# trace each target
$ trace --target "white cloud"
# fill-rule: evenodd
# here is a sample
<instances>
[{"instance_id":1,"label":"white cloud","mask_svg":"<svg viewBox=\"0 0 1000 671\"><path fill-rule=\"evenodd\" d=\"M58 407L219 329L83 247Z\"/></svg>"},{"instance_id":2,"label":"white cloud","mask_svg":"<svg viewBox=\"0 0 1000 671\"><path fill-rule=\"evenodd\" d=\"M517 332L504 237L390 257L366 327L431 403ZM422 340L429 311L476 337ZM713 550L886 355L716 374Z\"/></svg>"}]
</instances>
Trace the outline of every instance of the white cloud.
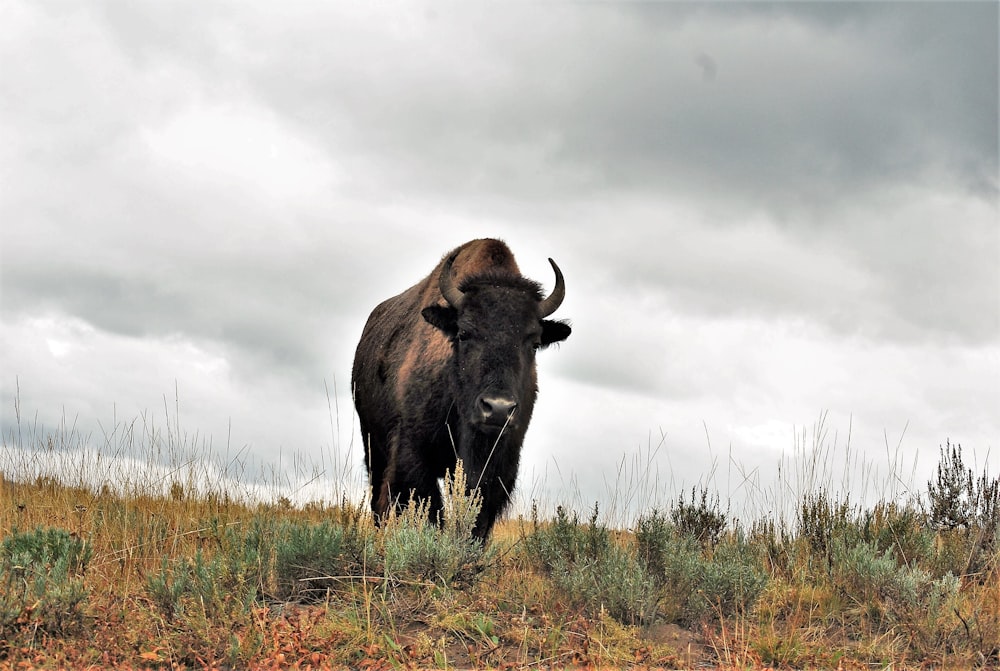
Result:
<instances>
[{"instance_id":1,"label":"white cloud","mask_svg":"<svg viewBox=\"0 0 1000 671\"><path fill-rule=\"evenodd\" d=\"M332 167L324 155L282 126L279 120L266 110L243 105L200 105L184 110L156 127L141 129L140 136L153 161L166 163L169 171L178 179L204 180L209 186L216 181L223 189L231 182L242 188L251 199L263 198L268 201L288 202L299 199L320 197L335 185Z\"/></svg>"}]
</instances>

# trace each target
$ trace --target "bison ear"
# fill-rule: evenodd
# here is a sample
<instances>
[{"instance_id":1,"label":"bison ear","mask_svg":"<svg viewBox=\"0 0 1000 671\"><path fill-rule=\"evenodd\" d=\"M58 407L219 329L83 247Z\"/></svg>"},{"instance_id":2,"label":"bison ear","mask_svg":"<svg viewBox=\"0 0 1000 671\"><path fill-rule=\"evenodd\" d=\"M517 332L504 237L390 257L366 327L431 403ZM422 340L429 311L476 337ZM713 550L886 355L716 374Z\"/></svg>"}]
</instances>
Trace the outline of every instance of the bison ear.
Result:
<instances>
[{"instance_id":1,"label":"bison ear","mask_svg":"<svg viewBox=\"0 0 1000 671\"><path fill-rule=\"evenodd\" d=\"M543 348L553 343L560 342L566 339L571 334L571 328L569 324L564 321L542 320L541 323L542 327L541 344Z\"/></svg>"},{"instance_id":2,"label":"bison ear","mask_svg":"<svg viewBox=\"0 0 1000 671\"><path fill-rule=\"evenodd\" d=\"M443 332L450 338L456 337L458 332L457 317L457 310L450 306L431 305L423 309L421 313L424 319L429 323Z\"/></svg>"}]
</instances>

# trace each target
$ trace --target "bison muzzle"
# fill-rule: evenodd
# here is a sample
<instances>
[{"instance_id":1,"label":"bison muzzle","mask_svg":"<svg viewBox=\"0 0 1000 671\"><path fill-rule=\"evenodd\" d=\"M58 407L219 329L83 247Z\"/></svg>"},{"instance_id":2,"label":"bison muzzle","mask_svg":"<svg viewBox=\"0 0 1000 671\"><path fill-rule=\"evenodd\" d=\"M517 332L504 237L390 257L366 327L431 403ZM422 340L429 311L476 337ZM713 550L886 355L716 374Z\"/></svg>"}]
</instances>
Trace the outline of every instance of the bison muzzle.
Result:
<instances>
[{"instance_id":1,"label":"bison muzzle","mask_svg":"<svg viewBox=\"0 0 1000 671\"><path fill-rule=\"evenodd\" d=\"M546 319L562 304L566 289L560 268L549 258L556 280L552 294L543 297L539 284L523 277L508 247L502 241L486 239L470 241L449 253L423 281L375 307L367 322L355 355L352 384L365 450L365 462L371 486L371 507L378 521L394 506L406 505L412 498L428 502L431 519L438 520L444 503L438 482L461 458L469 491L478 488L483 503L473 533L484 540L509 502L516 481L521 449L537 395L535 352L570 336L568 323Z\"/></svg>"}]
</instances>

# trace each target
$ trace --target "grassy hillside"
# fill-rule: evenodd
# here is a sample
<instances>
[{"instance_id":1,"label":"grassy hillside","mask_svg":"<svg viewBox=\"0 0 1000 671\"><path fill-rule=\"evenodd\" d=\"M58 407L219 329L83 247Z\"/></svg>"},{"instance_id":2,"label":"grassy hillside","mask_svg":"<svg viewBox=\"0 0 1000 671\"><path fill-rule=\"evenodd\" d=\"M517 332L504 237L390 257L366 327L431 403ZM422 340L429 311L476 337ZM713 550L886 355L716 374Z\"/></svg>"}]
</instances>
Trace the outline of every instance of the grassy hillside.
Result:
<instances>
[{"instance_id":1,"label":"grassy hillside","mask_svg":"<svg viewBox=\"0 0 1000 671\"><path fill-rule=\"evenodd\" d=\"M422 511L410 509L377 530L358 501L333 505L251 504L173 481L164 494L151 488L68 486L49 476L20 472L16 460L8 459L0 476L0 668L33 668L522 668L600 667L851 668L998 667L1000 658L1000 480L964 466L960 446L943 446L935 476L917 499L862 506L820 487L800 494L794 519L733 520L721 509L717 495L701 487L682 494L665 510L648 510L629 530L605 527L599 510L558 510L550 520L536 513L502 523L485 550L468 536L477 503L450 491L442 528L426 526Z\"/></svg>"}]
</instances>

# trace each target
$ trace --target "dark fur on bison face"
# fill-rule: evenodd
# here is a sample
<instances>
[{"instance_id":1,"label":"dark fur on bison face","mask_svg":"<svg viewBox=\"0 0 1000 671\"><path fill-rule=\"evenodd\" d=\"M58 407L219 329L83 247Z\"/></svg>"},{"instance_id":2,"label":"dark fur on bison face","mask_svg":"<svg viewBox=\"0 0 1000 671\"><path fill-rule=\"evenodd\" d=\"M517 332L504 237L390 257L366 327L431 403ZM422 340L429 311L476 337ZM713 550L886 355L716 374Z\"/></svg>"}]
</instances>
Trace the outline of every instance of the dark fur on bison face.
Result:
<instances>
[{"instance_id":1,"label":"dark fur on bison face","mask_svg":"<svg viewBox=\"0 0 1000 671\"><path fill-rule=\"evenodd\" d=\"M450 374L454 399L460 399L457 411L467 425L481 432L496 433L502 429L518 432L526 428L537 391L534 361L537 350L568 338L571 329L565 322L544 319L541 308L544 302L537 283L516 276L486 275L468 279L460 286L461 297L457 305L431 306L422 310L424 318L447 335L452 342L454 353Z\"/></svg>"}]
</instances>

